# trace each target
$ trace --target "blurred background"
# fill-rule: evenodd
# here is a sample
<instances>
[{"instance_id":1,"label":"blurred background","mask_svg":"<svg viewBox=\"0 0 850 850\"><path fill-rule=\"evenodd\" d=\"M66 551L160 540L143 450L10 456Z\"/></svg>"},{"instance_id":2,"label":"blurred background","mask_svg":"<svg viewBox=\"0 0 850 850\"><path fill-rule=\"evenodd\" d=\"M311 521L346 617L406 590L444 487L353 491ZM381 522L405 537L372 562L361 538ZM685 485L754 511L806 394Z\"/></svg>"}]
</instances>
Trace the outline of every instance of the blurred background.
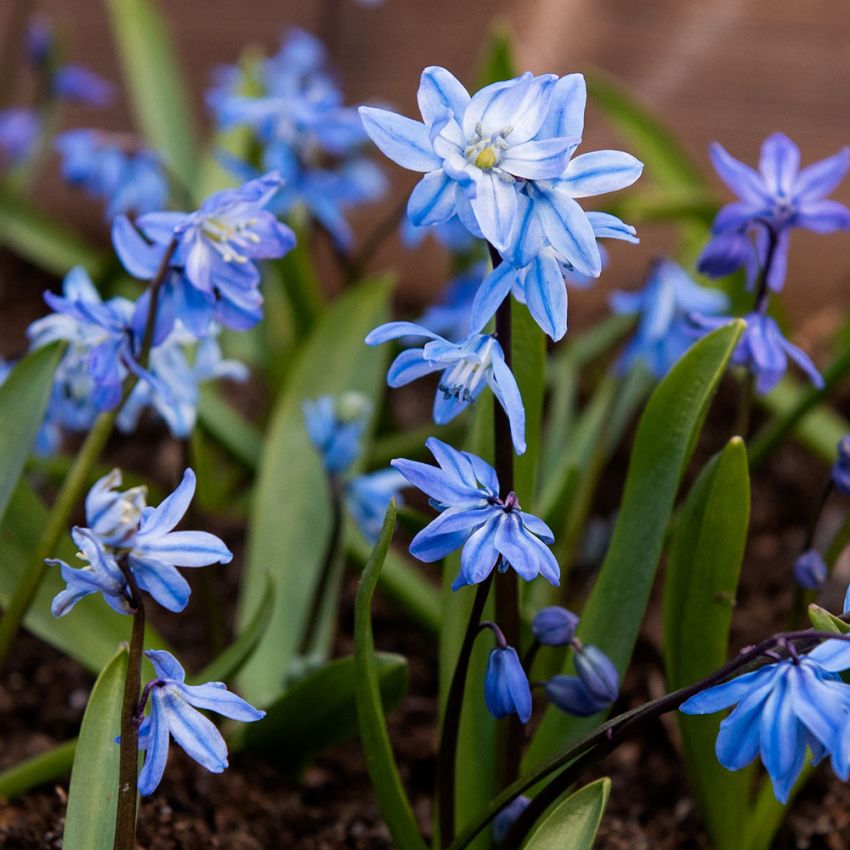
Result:
<instances>
[{"instance_id":1,"label":"blurred background","mask_svg":"<svg viewBox=\"0 0 850 850\"><path fill-rule=\"evenodd\" d=\"M226 0L162 0L192 92L197 119L210 128L202 96L216 64L235 61L246 45L255 44L273 52L287 26L300 26L324 38L333 55L348 102L383 101L408 114L415 114L415 94L422 67L442 64L470 83L493 18L508 20L517 38L519 66L539 73L602 70L615 78L674 133L724 201L729 193L712 174L706 153L709 141L720 140L735 157L756 164L762 138L781 129L800 145L804 163L827 156L850 142L850 21L846 0L713 0L500 0L386 0L373 8L350 0L253 0L245 5ZM829 329L830 307L844 304L850 292L850 256L845 235L821 236L795 231L785 304L801 345ZM102 0L4 0L0 5L0 30L7 34L36 11L45 13L57 27L67 57L120 84L120 69ZM612 288L637 286L649 258L672 248L667 227L643 224L640 248L609 242L613 262L595 289L574 295L570 321L579 326L604 310L605 296ZM35 200L94 240L107 241L100 205L61 183L55 157L36 188ZM442 288L449 274L443 252L429 240L416 251L404 251L399 298L403 309L415 310ZM399 203L417 177L384 161L392 186L391 197L354 211L353 221L361 239ZM62 127L98 126L119 131L133 127L125 96L121 92L112 108L97 111L68 107ZM582 150L626 146L591 103ZM391 239L374 260L374 269L399 262L399 239ZM850 203L850 185L845 181L834 197ZM26 79L17 80L16 97L25 92ZM641 181L652 181L650 169Z\"/></svg>"}]
</instances>

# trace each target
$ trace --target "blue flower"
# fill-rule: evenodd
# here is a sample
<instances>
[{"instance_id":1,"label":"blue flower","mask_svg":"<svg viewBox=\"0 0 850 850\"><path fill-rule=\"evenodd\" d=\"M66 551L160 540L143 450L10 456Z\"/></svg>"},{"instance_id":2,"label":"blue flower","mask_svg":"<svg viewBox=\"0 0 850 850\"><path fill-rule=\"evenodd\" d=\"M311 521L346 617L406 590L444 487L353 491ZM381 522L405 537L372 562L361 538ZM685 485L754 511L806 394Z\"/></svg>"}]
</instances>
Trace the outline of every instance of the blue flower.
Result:
<instances>
[{"instance_id":1,"label":"blue flower","mask_svg":"<svg viewBox=\"0 0 850 850\"><path fill-rule=\"evenodd\" d=\"M485 264L480 262L462 272L450 282L437 302L428 308L416 323L430 331L454 342L465 339L469 334L469 322L473 301L486 274Z\"/></svg>"},{"instance_id":2,"label":"blue flower","mask_svg":"<svg viewBox=\"0 0 850 850\"><path fill-rule=\"evenodd\" d=\"M720 177L740 199L721 208L712 228L715 238L707 247L699 263L700 271L714 275L727 274L742 266L748 266L752 280L753 252L761 267L766 260L768 235L765 228L773 230L777 243L768 276L768 285L775 290L781 289L786 275L789 238L791 228L803 228L820 234L850 229L850 210L841 203L826 198L842 180L850 166L850 148L845 148L833 156L800 170L800 152L795 143L782 133L773 133L762 145L758 171L732 157L721 145L714 143L710 150L712 162ZM751 250L747 250L746 243L753 235L757 239Z\"/></svg>"},{"instance_id":3,"label":"blue flower","mask_svg":"<svg viewBox=\"0 0 850 850\"><path fill-rule=\"evenodd\" d=\"M365 397L358 393L350 392L338 398L323 396L315 400L303 401L302 406L306 428L311 441L320 454L325 469L328 473L336 475L345 471L354 463L361 451L361 441L367 425L371 411L371 405Z\"/></svg>"},{"instance_id":4,"label":"blue flower","mask_svg":"<svg viewBox=\"0 0 850 850\"><path fill-rule=\"evenodd\" d=\"M254 708L248 702L228 690L223 682L209 682L202 685L186 685L185 671L173 655L163 650L149 650L144 653L152 662L157 678L146 684L146 691L149 695L150 711L141 724L139 731L139 749L145 752L144 764L139 774L138 791L145 796L152 794L161 781L167 761L169 744L172 737L190 757L212 773L221 773L228 765L226 744L218 728L197 709L209 710L231 719L244 722L253 722L264 717L266 712Z\"/></svg>"},{"instance_id":5,"label":"blue flower","mask_svg":"<svg viewBox=\"0 0 850 850\"><path fill-rule=\"evenodd\" d=\"M259 290L260 274L256 261L282 257L294 246L294 234L265 208L280 188L280 175L269 174L236 188L214 193L194 212L154 212L139 217L133 226L125 216L117 216L113 223L112 236L115 249L128 272L147 281L155 275L172 241L178 242L170 264L174 272L163 289L161 311L173 320L179 317L196 336L205 336L213 320L236 330L244 330L256 324L262 316L262 296Z\"/></svg>"},{"instance_id":6,"label":"blue flower","mask_svg":"<svg viewBox=\"0 0 850 850\"><path fill-rule=\"evenodd\" d=\"M356 477L346 482L344 494L346 508L367 541L374 543L379 537L385 515L391 499L400 504L399 491L408 485L402 474L393 469L385 469Z\"/></svg>"},{"instance_id":7,"label":"blue flower","mask_svg":"<svg viewBox=\"0 0 850 850\"><path fill-rule=\"evenodd\" d=\"M501 346L493 335L474 334L459 343L453 343L412 322L390 322L372 330L366 338L366 344L375 345L391 340L411 336L430 340L421 347L408 349L399 354L388 370L387 381L390 386L399 387L427 374L442 371L433 409L434 420L438 424L444 424L452 420L480 395L486 384L490 387L509 419L514 448L519 455L525 452L525 412L516 380L506 363Z\"/></svg>"},{"instance_id":8,"label":"blue flower","mask_svg":"<svg viewBox=\"0 0 850 850\"><path fill-rule=\"evenodd\" d=\"M456 215L443 222L430 226L426 225L416 226L409 218L405 217L402 223L401 235L403 243L408 247L412 248L418 246L427 235L432 235L446 248L455 253L466 253L474 249L480 242L464 225Z\"/></svg>"},{"instance_id":9,"label":"blue flower","mask_svg":"<svg viewBox=\"0 0 850 850\"><path fill-rule=\"evenodd\" d=\"M503 254L518 248L527 259L514 265L525 266L548 243L581 273L599 275L601 263L592 225L575 199L612 191L630 184L639 176L642 165L628 154L611 151L595 152L569 160L581 140L586 93L583 76L575 74L560 78L550 74L535 76L530 73L487 86L472 97L451 73L440 67L429 67L423 71L417 99L424 124L373 106L359 108L366 131L383 153L403 167L426 174L409 197L408 214L416 226L438 224L457 215L473 235L486 239Z\"/></svg>"},{"instance_id":10,"label":"blue flower","mask_svg":"<svg viewBox=\"0 0 850 850\"><path fill-rule=\"evenodd\" d=\"M173 436L183 439L188 437L194 429L202 384L217 379L244 381L248 376L248 368L239 361L222 358L221 349L216 336L219 328L213 327L209 335L198 341L178 323L165 341L151 351L147 380L138 382L120 411L117 421L118 428L126 433L134 431L145 408L153 407L167 425Z\"/></svg>"},{"instance_id":11,"label":"blue flower","mask_svg":"<svg viewBox=\"0 0 850 850\"><path fill-rule=\"evenodd\" d=\"M494 819L492 830L494 841L497 845L504 840L513 824L528 806L532 802L530 798L521 794L501 809Z\"/></svg>"},{"instance_id":12,"label":"blue flower","mask_svg":"<svg viewBox=\"0 0 850 850\"><path fill-rule=\"evenodd\" d=\"M377 199L385 191L386 181L378 167L364 156L363 150L366 137L355 110L343 105L341 92L329 71L326 51L319 41L304 31L296 29L290 32L277 55L259 65L252 73L250 87L245 85L243 73L235 67L219 70L215 87L207 96L221 127L248 126L253 129L261 146L260 160L264 169L278 171L285 183L272 204L276 212L286 214L302 204L344 250L351 247L353 235L344 213L350 207ZM238 174L251 174L250 166L229 160L228 166ZM255 96L246 94L247 88L260 90Z\"/></svg>"},{"instance_id":13,"label":"blue flower","mask_svg":"<svg viewBox=\"0 0 850 850\"><path fill-rule=\"evenodd\" d=\"M800 555L794 563L793 571L796 582L801 587L808 590L816 590L824 584L828 574L828 568L821 554L816 549L809 549Z\"/></svg>"},{"instance_id":14,"label":"blue flower","mask_svg":"<svg viewBox=\"0 0 850 850\"><path fill-rule=\"evenodd\" d=\"M158 157L154 152L144 149L127 149L123 137L95 130L79 129L65 132L56 138L56 147L63 157L63 176L71 185L79 185L93 197L102 198L107 202L106 215L108 221L121 212L139 215L161 209L167 205L169 191L165 174Z\"/></svg>"},{"instance_id":15,"label":"blue flower","mask_svg":"<svg viewBox=\"0 0 850 850\"><path fill-rule=\"evenodd\" d=\"M667 258L653 264L645 288L638 292L616 292L610 298L614 313L640 316L637 332L627 346L618 363L619 370L624 372L640 361L658 378L662 378L691 346L698 336L689 320L692 313L711 315L720 313L728 308L728 299L721 291L704 288L691 279L679 265Z\"/></svg>"},{"instance_id":16,"label":"blue flower","mask_svg":"<svg viewBox=\"0 0 850 850\"><path fill-rule=\"evenodd\" d=\"M502 718L516 713L521 723L527 723L532 714L532 697L528 680L515 649L509 646L493 648L489 656L484 685L485 703L490 714L496 718Z\"/></svg>"},{"instance_id":17,"label":"blue flower","mask_svg":"<svg viewBox=\"0 0 850 850\"><path fill-rule=\"evenodd\" d=\"M597 647L590 645L585 646L576 639L571 639L574 652L574 663L578 675L556 675L547 681L545 687L547 698L557 707L563 711L581 717L593 715L612 704L617 698L619 691L619 678L616 668L609 658Z\"/></svg>"},{"instance_id":18,"label":"blue flower","mask_svg":"<svg viewBox=\"0 0 850 850\"><path fill-rule=\"evenodd\" d=\"M756 377L756 389L759 394L766 394L775 387L787 371L789 357L796 362L815 386L819 388L823 387L823 379L808 355L784 337L775 321L769 316L757 312L744 316L747 326L731 358L731 364L744 367ZM713 329L726 323L729 318L714 318L692 315L691 319L703 329Z\"/></svg>"},{"instance_id":19,"label":"blue flower","mask_svg":"<svg viewBox=\"0 0 850 850\"><path fill-rule=\"evenodd\" d=\"M89 491L85 501L87 530L94 534L103 544L113 547L120 547L132 539L138 529L142 514L146 506L146 487L139 486L123 491L116 490L122 486L122 474L118 468L112 470L96 482Z\"/></svg>"},{"instance_id":20,"label":"blue flower","mask_svg":"<svg viewBox=\"0 0 850 850\"><path fill-rule=\"evenodd\" d=\"M527 255L523 243L518 243L518 251L511 255L487 276L475 296L470 319L470 331L481 331L510 292L521 303L526 304L532 316L543 331L556 342L567 333L568 298L566 284L584 287L600 273L577 269L567 257L550 245L543 246L534 256ZM588 212L586 216L596 237L616 238L634 243L638 242L634 228L606 213ZM601 271L604 255L602 249L597 246Z\"/></svg>"},{"instance_id":21,"label":"blue flower","mask_svg":"<svg viewBox=\"0 0 850 850\"><path fill-rule=\"evenodd\" d=\"M850 434L840 440L837 447L837 459L831 470L831 479L836 489L840 492L846 495L850 495Z\"/></svg>"},{"instance_id":22,"label":"blue flower","mask_svg":"<svg viewBox=\"0 0 850 850\"><path fill-rule=\"evenodd\" d=\"M533 636L540 644L548 646L567 646L573 641L579 621L579 616L560 606L551 606L542 609L536 614L532 622L531 628Z\"/></svg>"},{"instance_id":23,"label":"blue flower","mask_svg":"<svg viewBox=\"0 0 850 850\"><path fill-rule=\"evenodd\" d=\"M52 81L53 92L58 98L67 102L78 103L89 106L102 107L110 104L114 96L114 85L84 67L69 64L59 68L55 74Z\"/></svg>"},{"instance_id":24,"label":"blue flower","mask_svg":"<svg viewBox=\"0 0 850 850\"><path fill-rule=\"evenodd\" d=\"M33 152L38 141L41 125L38 117L33 110L24 108L11 108L0 111L0 166L6 168L14 166L29 158Z\"/></svg>"},{"instance_id":25,"label":"blue flower","mask_svg":"<svg viewBox=\"0 0 850 850\"><path fill-rule=\"evenodd\" d=\"M391 463L413 485L429 496L441 514L416 535L410 545L410 553L423 562L435 562L462 546L460 571L452 586L453 590L483 581L499 561L499 572L505 572L510 566L527 582L541 574L553 586L559 585L559 567L548 545L555 541L551 529L539 518L522 511L514 493L510 493L504 500L500 499L498 478L494 469L474 454L458 451L434 438L429 438L425 444L439 464L438 468L415 461L396 459Z\"/></svg>"},{"instance_id":26,"label":"blue flower","mask_svg":"<svg viewBox=\"0 0 850 850\"><path fill-rule=\"evenodd\" d=\"M842 682L838 674L850 667L850 644L834 640L825 642L806 655L777 662L702 691L686 701L679 709L686 714L710 714L735 705L734 710L721 722L715 750L719 762L729 770L741 770L759 755L772 780L775 796L784 804L804 764L807 746L811 751L813 764L830 754L833 770L845 782L850 772L847 729L850 716L850 688Z\"/></svg>"},{"instance_id":27,"label":"blue flower","mask_svg":"<svg viewBox=\"0 0 850 850\"><path fill-rule=\"evenodd\" d=\"M588 717L596 714L608 706L609 702L598 699L592 695L580 677L573 675L557 675L550 678L545 684L545 692L549 701L560 710L572 715L580 717Z\"/></svg>"}]
</instances>

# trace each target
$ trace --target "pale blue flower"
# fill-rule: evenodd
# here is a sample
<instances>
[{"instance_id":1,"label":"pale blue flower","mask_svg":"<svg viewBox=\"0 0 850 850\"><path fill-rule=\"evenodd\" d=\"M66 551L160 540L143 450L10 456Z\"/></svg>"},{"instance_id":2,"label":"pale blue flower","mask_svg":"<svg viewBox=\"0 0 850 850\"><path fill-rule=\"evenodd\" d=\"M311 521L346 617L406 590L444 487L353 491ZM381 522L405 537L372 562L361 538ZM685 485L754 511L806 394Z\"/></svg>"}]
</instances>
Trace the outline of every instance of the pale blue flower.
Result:
<instances>
[{"instance_id":1,"label":"pale blue flower","mask_svg":"<svg viewBox=\"0 0 850 850\"><path fill-rule=\"evenodd\" d=\"M370 331L365 342L371 346L406 337L416 337L426 340L421 348L410 348L398 355L389 368L387 378L390 387L399 387L427 374L439 371L443 373L439 382L433 410L434 421L439 424L450 422L470 404L474 402L486 386L490 387L509 419L514 449L519 455L525 452L525 410L516 380L506 363L501 346L493 335L475 334L458 343L453 343L411 322L390 322Z\"/></svg>"},{"instance_id":2,"label":"pale blue flower","mask_svg":"<svg viewBox=\"0 0 850 850\"><path fill-rule=\"evenodd\" d=\"M636 362L643 363L656 378L662 378L694 343L699 336L690 320L691 314L716 315L728 309L728 298L723 292L703 287L693 281L679 265L668 259L663 259L653 265L643 290L635 292L615 292L610 299L612 311L622 315L635 315L639 317L637 331L625 349L618 363L619 371L631 369Z\"/></svg>"},{"instance_id":3,"label":"pale blue flower","mask_svg":"<svg viewBox=\"0 0 850 850\"><path fill-rule=\"evenodd\" d=\"M452 585L453 590L483 581L497 564L501 573L512 567L526 582L541 574L553 586L559 585L559 566L547 545L555 541L551 530L540 518L522 511L514 493L509 493L504 500L500 497L498 476L491 466L471 453L458 451L437 439L429 438L425 444L437 461L438 467L404 459L393 459L392 466L400 471L409 482L430 497L432 505L441 511L440 515L416 535L410 545L410 553L423 562L438 561L457 549L462 548L460 572Z\"/></svg>"},{"instance_id":4,"label":"pale blue flower","mask_svg":"<svg viewBox=\"0 0 850 850\"><path fill-rule=\"evenodd\" d=\"M734 706L734 710L722 721L716 744L717 759L729 770L741 770L759 755L770 776L777 799L785 804L805 761L807 748L811 751L813 764L830 754L833 770L845 782L850 771L850 689L837 675L850 667L850 644L842 641L828 640L806 655L786 659L763 667L702 691L686 701L679 710L687 714L710 714Z\"/></svg>"},{"instance_id":5,"label":"pale blue flower","mask_svg":"<svg viewBox=\"0 0 850 850\"><path fill-rule=\"evenodd\" d=\"M371 405L367 398L358 393L351 392L336 398L329 396L323 396L317 399L304 401L302 405L306 428L311 441L320 454L326 471L335 475L346 471L360 455L362 438L369 420Z\"/></svg>"},{"instance_id":6,"label":"pale blue flower","mask_svg":"<svg viewBox=\"0 0 850 850\"><path fill-rule=\"evenodd\" d=\"M34 110L23 108L11 108L0 111L0 166L6 168L14 166L29 158L34 151L38 140L41 128L40 120Z\"/></svg>"},{"instance_id":7,"label":"pale blue flower","mask_svg":"<svg viewBox=\"0 0 850 850\"><path fill-rule=\"evenodd\" d=\"M56 97L67 102L83 104L87 106L102 107L110 104L113 100L115 88L113 84L107 81L92 71L80 66L68 64L60 67L52 77L52 89Z\"/></svg>"},{"instance_id":8,"label":"pale blue flower","mask_svg":"<svg viewBox=\"0 0 850 850\"><path fill-rule=\"evenodd\" d=\"M156 678L148 683L145 688L150 704L150 711L141 724L139 731L139 749L145 752L145 760L138 779L138 792L145 796L152 794L161 781L167 761L170 738L174 739L190 757L212 773L221 773L228 765L226 743L215 725L197 709L209 710L231 719L244 722L253 722L266 716L264 711L256 709L243 699L230 691L223 682L209 682L202 685L186 685L185 671L172 654L162 650L149 650L144 653L154 666Z\"/></svg>"},{"instance_id":9,"label":"pale blue flower","mask_svg":"<svg viewBox=\"0 0 850 850\"><path fill-rule=\"evenodd\" d=\"M368 542L373 543L378 539L390 501L395 498L397 505L402 503L398 492L407 486L406 480L397 470L389 468L355 477L345 483L344 496L346 509Z\"/></svg>"},{"instance_id":10,"label":"pale blue flower","mask_svg":"<svg viewBox=\"0 0 850 850\"><path fill-rule=\"evenodd\" d=\"M850 495L850 435L847 435L839 441L837 448L837 458L831 470L831 479L836 489L840 492L846 495Z\"/></svg>"},{"instance_id":11,"label":"pale blue flower","mask_svg":"<svg viewBox=\"0 0 850 850\"><path fill-rule=\"evenodd\" d=\"M748 268L750 282L754 279L753 266L763 267L767 259L768 239L767 227L773 231L776 245L768 273L768 285L775 290L781 289L786 276L790 229L801 228L820 233L850 229L850 209L839 202L827 198L842 180L850 166L850 148L844 148L834 155L800 170L800 152L796 144L782 133L773 133L762 145L758 171L732 157L720 144L714 143L710 150L712 162L720 177L740 199L721 208L713 225L714 238L706 248L698 264L700 272L719 276L727 274L743 266ZM748 250L747 243L753 239L752 247Z\"/></svg>"},{"instance_id":12,"label":"pale blue flower","mask_svg":"<svg viewBox=\"0 0 850 850\"><path fill-rule=\"evenodd\" d=\"M120 547L131 541L138 529L142 514L146 506L146 487L139 486L123 491L118 490L122 484L122 474L118 468L112 470L94 484L87 495L85 504L87 529L92 533L105 545L113 547Z\"/></svg>"},{"instance_id":13,"label":"pale blue flower","mask_svg":"<svg viewBox=\"0 0 850 850\"><path fill-rule=\"evenodd\" d=\"M403 243L410 248L417 247L428 234L435 237L439 243L452 252L462 254L473 250L481 242L464 225L456 215L443 222L433 225L415 225L409 217L405 217L402 223L401 235Z\"/></svg>"},{"instance_id":14,"label":"pale blue flower","mask_svg":"<svg viewBox=\"0 0 850 850\"><path fill-rule=\"evenodd\" d=\"M532 697L528 679L514 647L495 647L490 653L485 676L484 691L486 706L491 715L498 719L516 714L521 723L527 723L532 713Z\"/></svg>"}]
</instances>

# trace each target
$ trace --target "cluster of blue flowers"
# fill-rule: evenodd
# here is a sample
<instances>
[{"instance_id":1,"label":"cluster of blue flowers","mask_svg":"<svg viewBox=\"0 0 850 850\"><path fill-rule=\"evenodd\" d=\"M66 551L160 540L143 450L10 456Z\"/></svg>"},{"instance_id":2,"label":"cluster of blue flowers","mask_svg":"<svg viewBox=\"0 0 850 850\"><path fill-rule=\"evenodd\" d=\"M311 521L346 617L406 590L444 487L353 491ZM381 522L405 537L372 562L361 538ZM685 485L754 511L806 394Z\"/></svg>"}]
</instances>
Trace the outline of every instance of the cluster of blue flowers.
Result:
<instances>
[{"instance_id":1,"label":"cluster of blue flowers","mask_svg":"<svg viewBox=\"0 0 850 850\"><path fill-rule=\"evenodd\" d=\"M247 72L238 66L226 66L218 69L214 85L208 94L207 101L222 129L238 126L251 127L260 148L259 159L254 162L227 161L244 179L262 171L276 170L282 175L283 187L274 202L274 211L285 215L299 205L305 207L312 218L328 231L342 249L351 248L353 235L344 215L347 208L378 199L385 191L385 180L380 169L364 155L365 135L354 109L344 106L342 94L328 67L324 46L308 33L296 29L289 33L277 54Z\"/></svg>"},{"instance_id":2,"label":"cluster of blue flowers","mask_svg":"<svg viewBox=\"0 0 850 850\"><path fill-rule=\"evenodd\" d=\"M174 531L185 514L195 492L196 478L191 469L187 469L178 488L155 508L147 506L144 486L121 491L122 477L117 469L95 483L86 499L86 528L76 527L71 533L84 566L74 567L62 561L47 561L60 568L67 587L54 598L52 609L54 616L64 616L84 597L98 593L117 613L132 614L140 603L135 593L144 592L169 611L180 612L189 604L190 586L177 567L195 568L231 561L232 553L218 537L203 531ZM212 772L221 772L227 765L227 748L219 731L197 709L213 710L224 716L243 721L257 720L265 715L215 681L196 686L185 685L185 671L169 652L152 650L146 653L154 665L156 677L146 685L138 711L140 718L149 699L150 712L140 724L139 748L146 753L138 788L144 796L153 793L160 781L166 765L170 736L195 760Z\"/></svg>"}]
</instances>

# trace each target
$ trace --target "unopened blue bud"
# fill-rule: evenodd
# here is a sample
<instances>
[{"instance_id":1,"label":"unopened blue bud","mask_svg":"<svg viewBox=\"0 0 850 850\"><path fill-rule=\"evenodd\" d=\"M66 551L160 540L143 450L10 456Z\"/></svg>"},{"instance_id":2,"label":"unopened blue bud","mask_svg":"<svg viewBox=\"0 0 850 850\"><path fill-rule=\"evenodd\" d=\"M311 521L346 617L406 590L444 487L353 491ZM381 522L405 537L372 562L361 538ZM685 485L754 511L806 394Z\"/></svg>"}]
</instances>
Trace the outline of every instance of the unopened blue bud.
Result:
<instances>
[{"instance_id":1,"label":"unopened blue bud","mask_svg":"<svg viewBox=\"0 0 850 850\"><path fill-rule=\"evenodd\" d=\"M490 654L485 679L485 702L490 713L498 719L516 713L522 723L526 723L530 718L532 711L532 697L527 677L516 652L512 647L496 647Z\"/></svg>"},{"instance_id":2,"label":"unopened blue bud","mask_svg":"<svg viewBox=\"0 0 850 850\"><path fill-rule=\"evenodd\" d=\"M530 798L520 795L513 800L499 811L493 822L493 835L494 841L497 845L504 840L513 824L519 817L531 802Z\"/></svg>"},{"instance_id":3,"label":"unopened blue bud","mask_svg":"<svg viewBox=\"0 0 850 850\"><path fill-rule=\"evenodd\" d=\"M579 621L579 617L571 611L559 606L551 606L540 610L534 618L531 628L535 639L541 644L549 646L562 646L567 645L573 640Z\"/></svg>"},{"instance_id":4,"label":"unopened blue bud","mask_svg":"<svg viewBox=\"0 0 850 850\"><path fill-rule=\"evenodd\" d=\"M838 457L832 469L832 480L836 489L840 492L846 495L850 495L850 435L847 435L839 441L837 449Z\"/></svg>"},{"instance_id":5,"label":"unopened blue bud","mask_svg":"<svg viewBox=\"0 0 850 850\"><path fill-rule=\"evenodd\" d=\"M794 565L794 577L799 586L808 590L815 590L822 586L828 574L827 565L818 550L810 549L800 555Z\"/></svg>"},{"instance_id":6,"label":"unopened blue bud","mask_svg":"<svg viewBox=\"0 0 850 850\"><path fill-rule=\"evenodd\" d=\"M600 650L594 646L583 646L576 650L574 662L578 674L591 696L600 703L610 704L617 698L619 691L619 677L616 669L610 659Z\"/></svg>"},{"instance_id":7,"label":"unopened blue bud","mask_svg":"<svg viewBox=\"0 0 850 850\"><path fill-rule=\"evenodd\" d=\"M545 692L548 699L559 709L575 716L584 717L594 715L609 704L593 697L584 683L578 676L566 675L558 675L553 677L546 683Z\"/></svg>"}]
</instances>

